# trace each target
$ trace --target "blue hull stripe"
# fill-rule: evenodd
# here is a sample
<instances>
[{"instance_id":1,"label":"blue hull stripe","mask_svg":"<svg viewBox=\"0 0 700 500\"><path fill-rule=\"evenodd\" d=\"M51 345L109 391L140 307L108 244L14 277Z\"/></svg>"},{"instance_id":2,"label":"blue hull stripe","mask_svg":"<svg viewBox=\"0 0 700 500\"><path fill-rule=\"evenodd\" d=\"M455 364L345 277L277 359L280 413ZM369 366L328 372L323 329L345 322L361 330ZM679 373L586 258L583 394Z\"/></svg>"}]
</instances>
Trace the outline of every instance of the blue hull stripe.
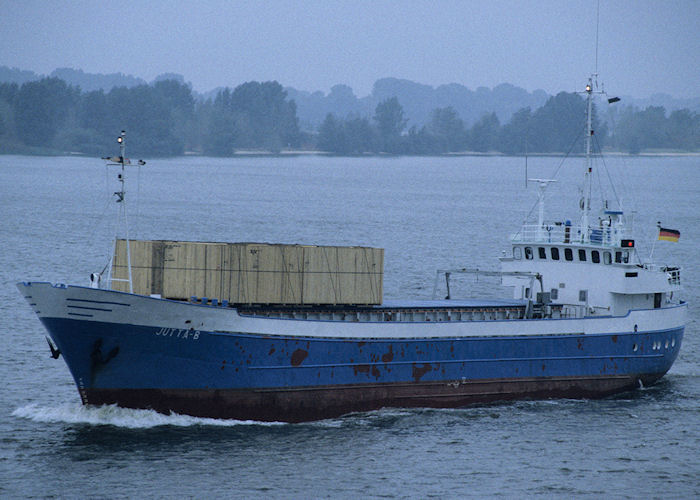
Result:
<instances>
[{"instance_id":1,"label":"blue hull stripe","mask_svg":"<svg viewBox=\"0 0 700 500\"><path fill-rule=\"evenodd\" d=\"M79 387L99 389L250 389L343 386L372 383L386 384L407 383L450 383L463 380L536 379L551 377L638 377L667 372L679 352L684 329L609 335L555 335L540 337L417 339L394 339L390 340L297 338L201 331L82 321L77 319L41 318L62 353Z\"/></svg>"}]
</instances>

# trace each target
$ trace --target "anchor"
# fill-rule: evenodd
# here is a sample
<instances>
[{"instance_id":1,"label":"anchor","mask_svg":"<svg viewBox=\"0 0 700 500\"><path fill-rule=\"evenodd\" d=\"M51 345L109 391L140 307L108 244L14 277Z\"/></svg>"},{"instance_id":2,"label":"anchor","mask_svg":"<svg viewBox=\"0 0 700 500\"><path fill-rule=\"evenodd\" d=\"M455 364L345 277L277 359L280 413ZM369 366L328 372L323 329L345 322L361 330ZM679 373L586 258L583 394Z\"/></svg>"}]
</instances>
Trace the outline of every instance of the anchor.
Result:
<instances>
[{"instance_id":1,"label":"anchor","mask_svg":"<svg viewBox=\"0 0 700 500\"><path fill-rule=\"evenodd\" d=\"M50 337L45 337L50 348L51 352L51 356L53 359L57 359L60 357L61 353L60 349L54 346L49 338Z\"/></svg>"}]
</instances>

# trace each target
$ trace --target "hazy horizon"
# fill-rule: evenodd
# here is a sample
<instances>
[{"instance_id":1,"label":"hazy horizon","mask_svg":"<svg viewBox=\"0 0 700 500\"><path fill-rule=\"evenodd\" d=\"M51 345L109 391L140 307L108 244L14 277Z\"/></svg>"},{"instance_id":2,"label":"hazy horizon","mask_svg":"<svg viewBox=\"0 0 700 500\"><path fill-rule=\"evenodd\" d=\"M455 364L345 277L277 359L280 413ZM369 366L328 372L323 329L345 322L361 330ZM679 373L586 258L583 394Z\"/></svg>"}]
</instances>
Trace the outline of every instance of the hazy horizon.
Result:
<instances>
[{"instance_id":1,"label":"hazy horizon","mask_svg":"<svg viewBox=\"0 0 700 500\"><path fill-rule=\"evenodd\" d=\"M388 76L433 86L457 83L473 89L507 83L532 91L541 89L551 94L581 90L596 67L596 3L588 1L493 2L451 1L423 2L274 1L248 2L203 1L197 4L159 1L143 3L130 0L107 4L82 0L47 2L35 0L12 2L2 0L0 23L0 64L47 75L57 68L68 67L91 73L122 73L151 81L161 73L179 73L200 93L253 80L274 80L301 91L329 91L336 83L350 86L358 97L369 95L375 81ZM600 2L598 64L599 81L613 93L644 98L660 92L678 98L698 97L700 93L700 37L695 26L700 18L700 2Z\"/></svg>"}]
</instances>

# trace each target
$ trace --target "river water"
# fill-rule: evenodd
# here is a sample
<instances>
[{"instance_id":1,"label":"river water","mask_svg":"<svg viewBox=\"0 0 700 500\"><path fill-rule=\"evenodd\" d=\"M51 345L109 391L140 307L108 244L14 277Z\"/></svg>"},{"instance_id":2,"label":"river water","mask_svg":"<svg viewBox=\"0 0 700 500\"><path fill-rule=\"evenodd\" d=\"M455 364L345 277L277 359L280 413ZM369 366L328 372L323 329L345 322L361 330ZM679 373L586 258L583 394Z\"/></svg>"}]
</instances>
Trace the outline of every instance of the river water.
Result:
<instances>
[{"instance_id":1,"label":"river water","mask_svg":"<svg viewBox=\"0 0 700 500\"><path fill-rule=\"evenodd\" d=\"M690 302L689 322L680 356L667 376L655 386L598 401L526 401L452 410L385 410L312 423L284 424L208 420L107 407L83 408L65 363L51 359L41 324L13 285L30 279L87 285L89 273L103 269L117 225L114 197L116 172L95 159L0 156L0 315L2 327L0 361L0 497L120 498L173 496L226 498L497 497L691 498L700 496L700 286L700 157L612 157L596 167L594 189L603 186L609 198L619 197L639 230L638 247L643 254L683 266L684 299ZM385 247L385 298L430 298L436 269L471 267L497 269L497 259L536 201L535 186L526 187L523 159L492 157L400 158L332 158L302 156L217 159L193 157L149 161L145 168L130 167L127 189L131 238L271 242ZM578 205L577 185L584 160L575 158L561 166L557 158L529 158L527 176L547 179L560 170L546 202L560 220L573 217ZM453 286L453 297L502 293L495 282L465 279ZM654 242L656 222L681 231L680 243ZM608 175L618 181L615 192L606 188Z\"/></svg>"}]
</instances>

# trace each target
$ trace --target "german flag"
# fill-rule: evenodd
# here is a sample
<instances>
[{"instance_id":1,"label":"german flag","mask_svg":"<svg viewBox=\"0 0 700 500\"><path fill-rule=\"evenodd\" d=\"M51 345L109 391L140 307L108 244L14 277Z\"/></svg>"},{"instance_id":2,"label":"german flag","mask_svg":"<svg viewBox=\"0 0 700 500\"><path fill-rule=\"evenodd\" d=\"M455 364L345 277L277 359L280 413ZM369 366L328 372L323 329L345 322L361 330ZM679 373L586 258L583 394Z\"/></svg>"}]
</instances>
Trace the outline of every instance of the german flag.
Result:
<instances>
[{"instance_id":1,"label":"german flag","mask_svg":"<svg viewBox=\"0 0 700 500\"><path fill-rule=\"evenodd\" d=\"M678 230L670 229L659 227L659 233L658 240L670 241L674 242L678 242L680 237L680 233Z\"/></svg>"}]
</instances>

